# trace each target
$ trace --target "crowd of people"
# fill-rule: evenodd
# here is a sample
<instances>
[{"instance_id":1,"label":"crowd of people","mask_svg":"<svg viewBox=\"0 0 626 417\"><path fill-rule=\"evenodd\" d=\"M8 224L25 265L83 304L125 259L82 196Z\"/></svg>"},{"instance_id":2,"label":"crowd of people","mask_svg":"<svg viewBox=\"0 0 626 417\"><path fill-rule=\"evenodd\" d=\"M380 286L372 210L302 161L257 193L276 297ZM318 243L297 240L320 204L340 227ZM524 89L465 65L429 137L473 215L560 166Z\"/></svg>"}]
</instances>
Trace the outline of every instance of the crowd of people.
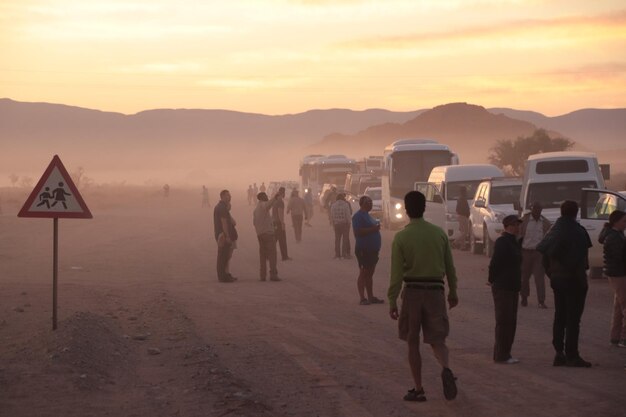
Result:
<instances>
[{"instance_id":1,"label":"crowd of people","mask_svg":"<svg viewBox=\"0 0 626 417\"><path fill-rule=\"evenodd\" d=\"M520 218L515 215L506 216L503 221L504 232L495 242L493 255L489 264L487 281L491 288L495 314L495 336L493 359L495 363L512 365L520 362L512 354L517 324L518 305L527 307L530 294L530 275L534 276L538 308L547 309L544 278L547 274L554 297L554 317L552 327L552 343L555 353L553 366L588 368L593 365L581 357L579 349L580 324L587 293L588 251L592 244L586 230L577 222L578 204L573 201L563 201L560 216L553 225L542 214L541 203L533 203L531 211ZM456 378L449 366L449 353L445 342L449 333L448 310L458 305L457 278L450 243L446 234L441 228L424 220L426 197L418 191L411 191L404 197L404 208L411 222L395 235L391 247L391 273L387 296L390 318L398 321L398 336L408 344L408 360L414 385L403 398L407 401L426 401L421 374L420 339L431 346L435 357L442 369L441 376L445 398L452 401L457 395ZM335 235L335 258L351 259L350 230L355 238L354 254L358 264L357 289L360 305L383 304L384 300L373 295L373 277L378 261L381 244L380 222L371 216L372 200L367 196L361 196L358 209L354 214L343 193L331 189L325 206ZM269 281L280 281L277 268L278 244L283 262L289 260L285 229L285 212L291 216L296 242L302 242L302 224L310 225L313 209L310 190L305 190L305 198L300 197L298 190L292 190L288 204L284 202L286 190L282 187L270 198L263 189L257 193L253 221L259 244L259 279L266 282L269 263ZM610 216L598 241L604 246L604 271L615 293L610 338L611 345L626 347L626 246L624 234L626 227L626 213L616 209ZM218 281L231 283L237 280L229 271L229 262L237 241L236 223L230 213L231 194L224 189L214 210L215 237L218 249L216 266ZM256 184L248 190L248 196L255 191Z\"/></svg>"}]
</instances>

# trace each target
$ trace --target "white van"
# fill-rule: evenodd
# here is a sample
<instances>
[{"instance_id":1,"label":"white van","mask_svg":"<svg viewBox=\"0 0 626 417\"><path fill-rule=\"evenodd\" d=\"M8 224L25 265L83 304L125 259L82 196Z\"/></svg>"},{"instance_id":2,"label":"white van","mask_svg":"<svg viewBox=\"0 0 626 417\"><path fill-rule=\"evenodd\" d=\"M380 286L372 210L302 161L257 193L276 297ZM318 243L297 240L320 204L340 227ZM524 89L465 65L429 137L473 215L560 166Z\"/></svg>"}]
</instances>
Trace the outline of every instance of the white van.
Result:
<instances>
[{"instance_id":1,"label":"white van","mask_svg":"<svg viewBox=\"0 0 626 417\"><path fill-rule=\"evenodd\" d=\"M459 237L459 227L456 212L456 205L461 187L465 187L467 192L468 202L471 206L478 185L486 178L491 178L504 177L503 171L494 165L488 164L467 164L463 165L454 165L438 166L433 168L428 179L428 183L434 184L440 192L445 202L446 218L445 229L451 241Z\"/></svg>"},{"instance_id":2,"label":"white van","mask_svg":"<svg viewBox=\"0 0 626 417\"><path fill-rule=\"evenodd\" d=\"M524 211L529 211L532 203L538 201L543 205L543 215L553 222L560 216L560 206L563 201L570 200L580 202L582 188L606 189L605 183L595 154L584 152L551 152L528 156L526 164L520 199L521 206Z\"/></svg>"},{"instance_id":3,"label":"white van","mask_svg":"<svg viewBox=\"0 0 626 417\"><path fill-rule=\"evenodd\" d=\"M539 201L543 207L543 215L553 223L560 215L560 206L563 201L570 200L578 202L582 206L586 203L582 202L583 189L606 189L603 176L595 154L586 152L567 152L555 152L531 155L527 160L520 199L521 206L524 211L528 211L533 202ZM590 267L597 269L602 265L602 247L597 240L599 229L594 225L585 222L581 222L591 236L593 246L589 251Z\"/></svg>"}]
</instances>

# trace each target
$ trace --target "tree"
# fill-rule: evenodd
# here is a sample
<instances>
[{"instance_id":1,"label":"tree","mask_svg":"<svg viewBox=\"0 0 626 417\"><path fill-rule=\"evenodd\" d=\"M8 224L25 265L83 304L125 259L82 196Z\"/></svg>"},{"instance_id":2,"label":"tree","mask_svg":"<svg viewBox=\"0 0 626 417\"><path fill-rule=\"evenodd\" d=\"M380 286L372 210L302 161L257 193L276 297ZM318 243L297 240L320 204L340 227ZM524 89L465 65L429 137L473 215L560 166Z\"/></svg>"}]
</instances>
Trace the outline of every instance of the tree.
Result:
<instances>
[{"instance_id":1,"label":"tree","mask_svg":"<svg viewBox=\"0 0 626 417\"><path fill-rule=\"evenodd\" d=\"M32 188L33 179L32 177L24 176L21 178L20 185L21 187L26 188Z\"/></svg>"},{"instance_id":2,"label":"tree","mask_svg":"<svg viewBox=\"0 0 626 417\"><path fill-rule=\"evenodd\" d=\"M19 176L17 174L13 173L9 175L9 178L13 187L15 187L16 184L19 179Z\"/></svg>"},{"instance_id":3,"label":"tree","mask_svg":"<svg viewBox=\"0 0 626 417\"><path fill-rule=\"evenodd\" d=\"M77 188L87 188L94 184L94 180L91 178L86 176L84 168L80 165L75 172L71 173L71 176Z\"/></svg>"},{"instance_id":4,"label":"tree","mask_svg":"<svg viewBox=\"0 0 626 417\"><path fill-rule=\"evenodd\" d=\"M572 148L575 142L564 138L551 138L544 129L538 129L530 137L519 137L515 140L499 139L491 149L488 158L491 163L503 169L507 174L514 175L523 175L526 161L530 155L548 152L564 151Z\"/></svg>"}]
</instances>

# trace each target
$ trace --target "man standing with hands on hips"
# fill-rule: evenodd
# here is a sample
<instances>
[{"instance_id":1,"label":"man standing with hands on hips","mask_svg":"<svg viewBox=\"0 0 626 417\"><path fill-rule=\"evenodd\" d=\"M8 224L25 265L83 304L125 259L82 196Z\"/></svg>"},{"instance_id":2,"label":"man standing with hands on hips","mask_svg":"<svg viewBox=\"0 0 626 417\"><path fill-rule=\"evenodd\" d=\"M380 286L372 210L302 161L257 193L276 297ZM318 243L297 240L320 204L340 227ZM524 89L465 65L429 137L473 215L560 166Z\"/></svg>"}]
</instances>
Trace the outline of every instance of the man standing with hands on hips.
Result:
<instances>
[{"instance_id":1,"label":"man standing with hands on hips","mask_svg":"<svg viewBox=\"0 0 626 417\"><path fill-rule=\"evenodd\" d=\"M538 304L538 308L546 309L545 298L545 288L544 271L542 259L542 254L536 250L537 246L548 232L551 226L551 222L542 215L542 205L538 202L534 202L531 206L531 212L525 214L522 218L522 222L520 230L520 235L522 239L522 250L521 303L524 307L528 305L528 297L530 293L530 276L533 275L535 280Z\"/></svg>"},{"instance_id":2,"label":"man standing with hands on hips","mask_svg":"<svg viewBox=\"0 0 626 417\"><path fill-rule=\"evenodd\" d=\"M355 254L358 262L359 270L359 275L357 281L357 287L360 298L360 305L380 304L385 302L373 295L373 277L379 257L378 257L381 246L380 224L374 219L369 214L373 206L372 199L364 194L359 201L360 209L352 216L352 226L355 237ZM364 297L367 292L367 298Z\"/></svg>"},{"instance_id":3,"label":"man standing with hands on hips","mask_svg":"<svg viewBox=\"0 0 626 417\"><path fill-rule=\"evenodd\" d=\"M443 369L441 374L445 399L452 400L457 396L456 378L449 367L449 355L445 340L449 333L449 325L446 304L444 275L448 283L449 291L447 298L450 309L458 305L456 273L447 236L441 228L428 222L423 219L426 202L425 195L416 191L410 191L404 198L406 212L411 220L406 227L395 235L392 246L390 286L388 292L391 319L398 321L400 339L407 341L409 350L408 359L415 385L404 397L404 401L427 401L422 384L420 346L420 331L422 331L425 343L430 344L437 360ZM403 284L401 312L398 312L397 299Z\"/></svg>"}]
</instances>

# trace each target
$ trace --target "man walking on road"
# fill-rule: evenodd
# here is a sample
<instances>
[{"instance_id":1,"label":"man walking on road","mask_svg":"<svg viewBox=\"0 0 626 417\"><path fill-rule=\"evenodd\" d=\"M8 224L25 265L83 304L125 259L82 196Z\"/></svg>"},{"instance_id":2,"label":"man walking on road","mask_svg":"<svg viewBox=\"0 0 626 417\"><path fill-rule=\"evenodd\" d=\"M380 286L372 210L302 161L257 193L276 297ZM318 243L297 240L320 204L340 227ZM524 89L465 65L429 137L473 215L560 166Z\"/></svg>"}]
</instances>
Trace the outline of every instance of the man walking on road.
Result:
<instances>
[{"instance_id":1,"label":"man walking on road","mask_svg":"<svg viewBox=\"0 0 626 417\"><path fill-rule=\"evenodd\" d=\"M344 259L351 259L350 250L350 230L352 213L350 205L345 199L345 194L339 193L330 207L330 217L333 225L335 236L335 259L339 259L343 256Z\"/></svg>"},{"instance_id":2,"label":"man walking on road","mask_svg":"<svg viewBox=\"0 0 626 417\"><path fill-rule=\"evenodd\" d=\"M364 195L359 200L360 209L352 216L352 226L355 239L355 254L358 262L359 270L359 275L357 281L357 287L360 298L360 305L378 304L382 304L383 300L379 299L373 295L373 277L379 257L378 257L381 246L380 224L369 213L373 206L372 198ZM367 292L367 298L364 297Z\"/></svg>"},{"instance_id":3,"label":"man walking on road","mask_svg":"<svg viewBox=\"0 0 626 417\"><path fill-rule=\"evenodd\" d=\"M493 255L490 261L488 281L490 285L494 302L496 327L495 328L495 339L493 357L494 362L504 364L515 364L520 361L510 355L515 336L517 319L519 293L521 285L521 267L522 257L520 245L518 238L521 220L515 215L508 215L503 220L504 233L495 242Z\"/></svg>"},{"instance_id":4,"label":"man walking on road","mask_svg":"<svg viewBox=\"0 0 626 417\"><path fill-rule=\"evenodd\" d=\"M521 289L521 306L528 306L528 297L530 293L530 276L534 275L538 304L539 308L546 309L545 298L545 289L544 270L542 260L542 254L535 249L551 227L551 222L542 215L542 205L538 201L532 204L530 213L526 213L522 218L522 222L520 230L520 234L522 238L522 266Z\"/></svg>"},{"instance_id":5,"label":"man walking on road","mask_svg":"<svg viewBox=\"0 0 626 417\"><path fill-rule=\"evenodd\" d=\"M276 240L272 218L270 211L279 198L277 193L269 202L266 193L260 192L257 196L258 202L253 214L253 222L257 235L259 243L260 269L260 281L266 281L267 267L267 263L269 262L270 281L279 281L277 270L277 261Z\"/></svg>"},{"instance_id":6,"label":"man walking on road","mask_svg":"<svg viewBox=\"0 0 626 417\"><path fill-rule=\"evenodd\" d=\"M590 238L585 228L576 221L578 210L578 204L574 201L565 201L561 205L561 215L545 237L537 246L537 250L543 254L543 261L546 272L549 277L554 294L554 304L555 312L553 326L553 344L556 354L553 362L553 366L592 367L591 363L581 358L578 347L579 343L580 321L583 313L588 287L586 271L589 267L588 262L588 249L592 246Z\"/></svg>"},{"instance_id":7,"label":"man walking on road","mask_svg":"<svg viewBox=\"0 0 626 417\"><path fill-rule=\"evenodd\" d=\"M278 193L277 201L273 204L272 211L272 215L274 226L277 243L279 244L282 260L287 261L292 259L288 256L285 223L284 219L285 211L285 202L284 204L285 191L285 187L280 187Z\"/></svg>"},{"instance_id":8,"label":"man walking on road","mask_svg":"<svg viewBox=\"0 0 626 417\"><path fill-rule=\"evenodd\" d=\"M287 214L291 213L292 223L294 230L296 242L300 243L302 239L302 231L303 221L305 216L306 210L306 204L304 200L299 196L299 192L297 190L293 190L289 201L287 205Z\"/></svg>"},{"instance_id":9,"label":"man walking on road","mask_svg":"<svg viewBox=\"0 0 626 417\"><path fill-rule=\"evenodd\" d=\"M230 213L230 206L231 196L229 190L222 190L220 193L220 200L214 209L214 228L215 236L218 246L217 262L216 262L218 281L227 283L237 281L229 272L229 264L238 236L235 227L235 223Z\"/></svg>"},{"instance_id":10,"label":"man walking on road","mask_svg":"<svg viewBox=\"0 0 626 417\"><path fill-rule=\"evenodd\" d=\"M447 235L441 228L428 222L423 219L426 201L422 193L412 190L404 197L405 209L411 221L404 229L396 234L392 243L391 274L388 296L390 307L390 317L394 320L398 320L399 338L408 342L408 359L415 385L403 398L407 401L427 401L422 384L420 346L420 329L423 333L424 342L431 345L435 356L441 366L444 396L448 400L454 399L457 394L456 379L449 367L449 355L445 340L449 333L449 326L446 305L444 275L448 282L449 292L447 299L450 309L458 305L456 272ZM398 314L397 299L403 284L401 312Z\"/></svg>"}]
</instances>

